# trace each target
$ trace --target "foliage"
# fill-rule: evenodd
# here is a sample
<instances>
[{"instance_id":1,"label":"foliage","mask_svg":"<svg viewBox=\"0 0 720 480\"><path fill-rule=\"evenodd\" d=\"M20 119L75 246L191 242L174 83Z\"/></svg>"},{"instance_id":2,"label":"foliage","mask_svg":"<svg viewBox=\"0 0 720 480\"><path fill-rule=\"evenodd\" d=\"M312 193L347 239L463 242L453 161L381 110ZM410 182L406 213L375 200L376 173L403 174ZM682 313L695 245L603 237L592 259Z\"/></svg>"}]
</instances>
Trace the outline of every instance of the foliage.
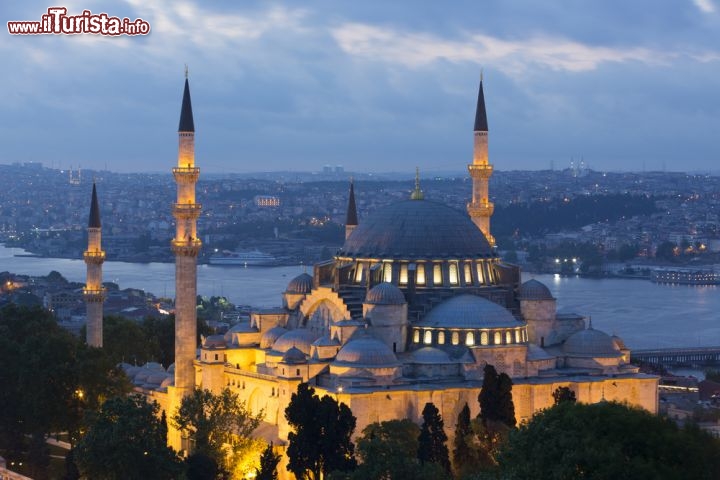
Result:
<instances>
[{"instance_id":1,"label":"foliage","mask_svg":"<svg viewBox=\"0 0 720 480\"><path fill-rule=\"evenodd\" d=\"M418 439L418 445L417 456L421 464L431 463L435 463L441 466L445 471L450 472L449 452L446 444L447 440L447 436L444 431L444 423L438 409L434 404L429 402L425 406L422 413L423 421Z\"/></svg>"},{"instance_id":2,"label":"foliage","mask_svg":"<svg viewBox=\"0 0 720 480\"><path fill-rule=\"evenodd\" d=\"M292 394L291 400L285 411L285 417L293 431L288 434L289 444L287 453L290 460L287 467L298 479L319 480L334 471L347 471L355 468L354 446L350 439L355 428L356 420L347 406L326 395L320 398L315 394L315 390L305 383L298 385L298 391Z\"/></svg>"},{"instance_id":3,"label":"foliage","mask_svg":"<svg viewBox=\"0 0 720 480\"><path fill-rule=\"evenodd\" d=\"M188 480L214 480L218 474L218 466L213 458L203 453L198 452L189 455L185 462L186 464L186 470L185 475Z\"/></svg>"},{"instance_id":4,"label":"foliage","mask_svg":"<svg viewBox=\"0 0 720 480\"><path fill-rule=\"evenodd\" d=\"M260 460L260 465L258 469L256 469L256 480L277 480L278 478L277 467L280 461L281 456L275 453L273 449L273 443L271 442L263 451Z\"/></svg>"},{"instance_id":5,"label":"foliage","mask_svg":"<svg viewBox=\"0 0 720 480\"><path fill-rule=\"evenodd\" d=\"M512 381L506 373L497 374L495 367L489 364L484 367L484 375L483 384L478 398L481 409L479 416L483 421L496 421L501 422L513 428L516 424L514 405L512 398Z\"/></svg>"},{"instance_id":6,"label":"foliage","mask_svg":"<svg viewBox=\"0 0 720 480\"><path fill-rule=\"evenodd\" d=\"M536 478L539 471L547 478L564 479L665 479L676 478L709 479L720 478L720 441L692 426L681 429L671 421L654 415L644 410L612 402L589 404L565 402L535 414L529 423L521 425L518 430L511 432L508 443L501 450L499 460L502 476L509 479Z\"/></svg>"},{"instance_id":7,"label":"foliage","mask_svg":"<svg viewBox=\"0 0 720 480\"><path fill-rule=\"evenodd\" d=\"M159 406L155 403L150 404L140 394L124 397L117 397L107 400L96 415L90 421L87 431L78 443L75 450L76 463L84 477L102 480L137 478L167 479L176 478L182 470L182 465L174 451L166 445L166 431L158 415Z\"/></svg>"},{"instance_id":8,"label":"foliage","mask_svg":"<svg viewBox=\"0 0 720 480\"><path fill-rule=\"evenodd\" d=\"M238 469L243 470L243 474L254 470L254 464L262 442L251 437L252 433L259 425L263 416L263 411L255 416L247 409L237 394L226 388L217 396L207 389L196 389L189 395L183 398L180 406L172 417L172 425L191 440L193 453L201 453L210 457L226 472L236 474Z\"/></svg>"},{"instance_id":9,"label":"foliage","mask_svg":"<svg viewBox=\"0 0 720 480\"><path fill-rule=\"evenodd\" d=\"M573 390L566 386L561 386L556 389L552 394L554 401L554 405L557 405L563 402L576 402L576 395Z\"/></svg>"},{"instance_id":10,"label":"foliage","mask_svg":"<svg viewBox=\"0 0 720 480\"><path fill-rule=\"evenodd\" d=\"M197 318L205 321L220 321L223 313L233 311L234 309L234 305L228 301L226 297L222 296L212 296L210 297L197 295Z\"/></svg>"},{"instance_id":11,"label":"foliage","mask_svg":"<svg viewBox=\"0 0 720 480\"><path fill-rule=\"evenodd\" d=\"M667 261L671 261L675 260L675 249L678 246L674 243L669 241L664 241L658 245L655 254L655 258L662 259Z\"/></svg>"},{"instance_id":12,"label":"foliage","mask_svg":"<svg viewBox=\"0 0 720 480\"><path fill-rule=\"evenodd\" d=\"M472 430L469 405L466 402L463 408L458 415L457 422L455 428L453 456L453 464L455 468L455 472L459 475L469 469L474 469L473 453L470 443L472 440Z\"/></svg>"}]
</instances>

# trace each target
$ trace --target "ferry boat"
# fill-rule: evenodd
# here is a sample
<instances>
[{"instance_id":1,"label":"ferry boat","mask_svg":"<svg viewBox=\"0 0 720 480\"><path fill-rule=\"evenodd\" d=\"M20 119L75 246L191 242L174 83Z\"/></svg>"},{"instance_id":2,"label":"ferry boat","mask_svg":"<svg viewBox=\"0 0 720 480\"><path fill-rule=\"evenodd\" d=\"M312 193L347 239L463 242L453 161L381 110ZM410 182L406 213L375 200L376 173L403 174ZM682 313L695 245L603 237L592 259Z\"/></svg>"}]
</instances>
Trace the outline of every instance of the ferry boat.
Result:
<instances>
[{"instance_id":1,"label":"ferry boat","mask_svg":"<svg viewBox=\"0 0 720 480\"><path fill-rule=\"evenodd\" d=\"M234 252L225 250L220 253L210 256L209 260L209 264L214 265L224 265L253 266L275 266L280 263L280 259L270 254L262 252L258 250L248 251L238 251Z\"/></svg>"},{"instance_id":2,"label":"ferry boat","mask_svg":"<svg viewBox=\"0 0 720 480\"><path fill-rule=\"evenodd\" d=\"M690 285L715 285L720 284L720 275L711 269L697 270L699 269L656 269L651 272L651 281L655 283Z\"/></svg>"}]
</instances>

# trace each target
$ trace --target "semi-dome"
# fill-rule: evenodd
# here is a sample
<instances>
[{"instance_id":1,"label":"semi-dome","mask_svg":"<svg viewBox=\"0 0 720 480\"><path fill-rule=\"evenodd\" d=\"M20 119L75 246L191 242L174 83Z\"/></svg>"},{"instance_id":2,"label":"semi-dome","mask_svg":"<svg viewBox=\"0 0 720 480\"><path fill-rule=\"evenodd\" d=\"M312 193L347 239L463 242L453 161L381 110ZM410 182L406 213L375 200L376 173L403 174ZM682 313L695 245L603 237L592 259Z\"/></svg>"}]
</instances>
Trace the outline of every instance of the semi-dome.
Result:
<instances>
[{"instance_id":1,"label":"semi-dome","mask_svg":"<svg viewBox=\"0 0 720 480\"><path fill-rule=\"evenodd\" d=\"M291 280L287 286L286 293L299 294L305 294L309 293L312 289L313 285L313 280L312 276L306 273L302 273Z\"/></svg>"},{"instance_id":2,"label":"semi-dome","mask_svg":"<svg viewBox=\"0 0 720 480\"><path fill-rule=\"evenodd\" d=\"M336 357L334 364L353 366L381 367L396 366L398 362L396 357L390 348L384 343L376 338L365 335L362 335L357 338L350 340L341 348Z\"/></svg>"},{"instance_id":3,"label":"semi-dome","mask_svg":"<svg viewBox=\"0 0 720 480\"><path fill-rule=\"evenodd\" d=\"M458 363L452 361L447 353L438 348L426 346L414 351L411 356L412 359L412 363L421 364L437 364Z\"/></svg>"},{"instance_id":4,"label":"semi-dome","mask_svg":"<svg viewBox=\"0 0 720 480\"><path fill-rule=\"evenodd\" d=\"M409 200L399 202L383 208L361 222L353 231L338 254L347 257L380 257L386 259L428 259L494 257L493 251L484 235L471 220L467 214L440 203L426 200Z\"/></svg>"},{"instance_id":5,"label":"semi-dome","mask_svg":"<svg viewBox=\"0 0 720 480\"><path fill-rule=\"evenodd\" d=\"M282 357L282 362L289 364L299 364L306 363L307 359L305 354L301 350L296 347L292 347L286 351Z\"/></svg>"},{"instance_id":6,"label":"semi-dome","mask_svg":"<svg viewBox=\"0 0 720 480\"><path fill-rule=\"evenodd\" d=\"M279 337L272 346L272 350L283 354L295 346L297 348L305 354L309 355L312 342L317 339L317 335L309 329L302 328L291 330Z\"/></svg>"},{"instance_id":7,"label":"semi-dome","mask_svg":"<svg viewBox=\"0 0 720 480\"><path fill-rule=\"evenodd\" d=\"M554 298L546 285L534 279L532 279L525 282L520 286L519 293L519 300L553 300Z\"/></svg>"},{"instance_id":8,"label":"semi-dome","mask_svg":"<svg viewBox=\"0 0 720 480\"><path fill-rule=\"evenodd\" d=\"M518 327L522 325L507 309L483 297L469 294L463 294L451 298L435 307L419 322L414 325L422 327L453 328L507 328Z\"/></svg>"},{"instance_id":9,"label":"semi-dome","mask_svg":"<svg viewBox=\"0 0 720 480\"><path fill-rule=\"evenodd\" d=\"M575 333L568 338L563 345L563 352L570 356L605 357L616 357L621 356L621 353L610 335L590 327L589 328Z\"/></svg>"},{"instance_id":10,"label":"semi-dome","mask_svg":"<svg viewBox=\"0 0 720 480\"><path fill-rule=\"evenodd\" d=\"M401 290L393 284L387 282L383 282L371 288L368 292L365 299L365 303L379 305L401 305L406 303L405 297Z\"/></svg>"},{"instance_id":11,"label":"semi-dome","mask_svg":"<svg viewBox=\"0 0 720 480\"><path fill-rule=\"evenodd\" d=\"M281 326L276 326L266 331L261 337L260 342L260 348L263 349L271 348L277 339L289 331Z\"/></svg>"}]
</instances>

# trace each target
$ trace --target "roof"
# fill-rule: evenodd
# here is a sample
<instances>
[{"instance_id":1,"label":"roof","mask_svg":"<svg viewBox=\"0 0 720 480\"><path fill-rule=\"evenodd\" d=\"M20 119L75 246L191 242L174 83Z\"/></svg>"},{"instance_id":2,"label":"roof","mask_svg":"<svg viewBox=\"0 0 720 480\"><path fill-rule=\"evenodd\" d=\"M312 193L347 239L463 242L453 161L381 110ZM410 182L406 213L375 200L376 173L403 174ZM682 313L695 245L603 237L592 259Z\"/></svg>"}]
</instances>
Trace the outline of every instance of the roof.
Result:
<instances>
[{"instance_id":1,"label":"roof","mask_svg":"<svg viewBox=\"0 0 720 480\"><path fill-rule=\"evenodd\" d=\"M483 89L483 83L481 78L479 87L477 103L475 119L474 127L474 131L483 131L487 132L488 128Z\"/></svg>"},{"instance_id":2,"label":"roof","mask_svg":"<svg viewBox=\"0 0 720 480\"><path fill-rule=\"evenodd\" d=\"M294 347L302 351L305 355L309 355L311 344L318 338L317 334L310 330L305 328L298 328L287 332L280 336L275 342L272 347L272 350L280 353L284 353Z\"/></svg>"},{"instance_id":3,"label":"roof","mask_svg":"<svg viewBox=\"0 0 720 480\"><path fill-rule=\"evenodd\" d=\"M345 242L338 255L352 257L381 257L385 259L428 259L494 257L495 255L484 235L471 220L467 213L459 211L440 203L426 200L406 200L388 206L376 212L357 226Z\"/></svg>"},{"instance_id":4,"label":"roof","mask_svg":"<svg viewBox=\"0 0 720 480\"><path fill-rule=\"evenodd\" d=\"M296 347L292 347L288 349L282 357L282 362L288 364L300 364L308 362L305 355L301 350Z\"/></svg>"},{"instance_id":5,"label":"roof","mask_svg":"<svg viewBox=\"0 0 720 480\"><path fill-rule=\"evenodd\" d=\"M188 78L186 78L184 88L181 111L180 120L178 130L178 132L195 132L193 118Z\"/></svg>"},{"instance_id":6,"label":"roof","mask_svg":"<svg viewBox=\"0 0 720 480\"><path fill-rule=\"evenodd\" d=\"M284 334L288 332L288 330L280 326L276 326L271 328L263 333L260 340L260 348L262 349L271 348L277 339Z\"/></svg>"},{"instance_id":7,"label":"roof","mask_svg":"<svg viewBox=\"0 0 720 480\"><path fill-rule=\"evenodd\" d=\"M520 285L519 294L519 300L554 300L554 298L546 285L534 279L532 279Z\"/></svg>"},{"instance_id":8,"label":"roof","mask_svg":"<svg viewBox=\"0 0 720 480\"><path fill-rule=\"evenodd\" d=\"M483 297L469 294L461 294L443 302L434 308L419 322L414 325L421 327L456 328L476 329L481 328L510 328L519 327L524 324L519 321L505 308Z\"/></svg>"},{"instance_id":9,"label":"roof","mask_svg":"<svg viewBox=\"0 0 720 480\"><path fill-rule=\"evenodd\" d=\"M407 303L404 295L400 289L391 283L383 282L375 286L366 293L365 303L380 305L401 305Z\"/></svg>"},{"instance_id":10,"label":"roof","mask_svg":"<svg viewBox=\"0 0 720 480\"><path fill-rule=\"evenodd\" d=\"M622 355L618 347L609 335L601 331L589 327L573 334L566 340L562 347L564 354L571 356L598 357L617 357Z\"/></svg>"},{"instance_id":11,"label":"roof","mask_svg":"<svg viewBox=\"0 0 720 480\"><path fill-rule=\"evenodd\" d=\"M348 205L347 211L346 226L354 226L358 225L358 221L356 205L354 191L354 185L351 180L350 187Z\"/></svg>"},{"instance_id":12,"label":"roof","mask_svg":"<svg viewBox=\"0 0 720 480\"><path fill-rule=\"evenodd\" d=\"M302 273L291 280L287 286L286 293L304 294L308 293L312 290L313 284L313 277L306 273Z\"/></svg>"},{"instance_id":13,"label":"roof","mask_svg":"<svg viewBox=\"0 0 720 480\"><path fill-rule=\"evenodd\" d=\"M442 364L457 363L460 361L453 361L446 352L435 347L425 346L411 353L411 363L420 364Z\"/></svg>"},{"instance_id":14,"label":"roof","mask_svg":"<svg viewBox=\"0 0 720 480\"><path fill-rule=\"evenodd\" d=\"M383 342L373 337L364 334L347 342L339 351L333 363L340 365L354 366L359 367L376 367L397 366L398 362L396 357L390 348Z\"/></svg>"},{"instance_id":15,"label":"roof","mask_svg":"<svg viewBox=\"0 0 720 480\"><path fill-rule=\"evenodd\" d=\"M91 203L88 226L90 228L101 228L101 222L95 182L93 183Z\"/></svg>"}]
</instances>

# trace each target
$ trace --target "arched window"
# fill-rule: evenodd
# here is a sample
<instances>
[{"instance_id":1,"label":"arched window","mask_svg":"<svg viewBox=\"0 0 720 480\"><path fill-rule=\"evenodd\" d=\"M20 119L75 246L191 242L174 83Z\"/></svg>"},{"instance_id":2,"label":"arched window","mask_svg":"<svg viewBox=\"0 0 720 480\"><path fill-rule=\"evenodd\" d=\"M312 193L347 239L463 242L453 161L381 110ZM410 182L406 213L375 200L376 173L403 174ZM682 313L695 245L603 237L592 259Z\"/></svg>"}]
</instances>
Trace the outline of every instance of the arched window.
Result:
<instances>
[{"instance_id":1,"label":"arched window","mask_svg":"<svg viewBox=\"0 0 720 480\"><path fill-rule=\"evenodd\" d=\"M512 335L510 330L509 330L507 331L506 332L505 338L506 340L506 344L511 344L512 342Z\"/></svg>"},{"instance_id":2,"label":"arched window","mask_svg":"<svg viewBox=\"0 0 720 480\"><path fill-rule=\"evenodd\" d=\"M400 265L400 274L399 283L402 285L406 285L408 282L408 265L404 263Z\"/></svg>"},{"instance_id":3,"label":"arched window","mask_svg":"<svg viewBox=\"0 0 720 480\"><path fill-rule=\"evenodd\" d=\"M472 278L471 263L470 262L466 262L465 264L464 262L464 278L465 284L470 285L474 284L473 283Z\"/></svg>"},{"instance_id":4,"label":"arched window","mask_svg":"<svg viewBox=\"0 0 720 480\"><path fill-rule=\"evenodd\" d=\"M415 330L413 336L413 342L415 343L419 343L420 341L420 332L419 330Z\"/></svg>"},{"instance_id":5,"label":"arched window","mask_svg":"<svg viewBox=\"0 0 720 480\"><path fill-rule=\"evenodd\" d=\"M453 331L452 334L452 344L454 345L458 345L459 343L459 334L457 331Z\"/></svg>"},{"instance_id":6,"label":"arched window","mask_svg":"<svg viewBox=\"0 0 720 480\"><path fill-rule=\"evenodd\" d=\"M355 277L355 283L361 283L362 281L363 268L363 264L362 263L358 263L356 268Z\"/></svg>"},{"instance_id":7,"label":"arched window","mask_svg":"<svg viewBox=\"0 0 720 480\"><path fill-rule=\"evenodd\" d=\"M521 332L518 328L518 330L515 330L515 343L521 343L522 341L521 336Z\"/></svg>"},{"instance_id":8,"label":"arched window","mask_svg":"<svg viewBox=\"0 0 720 480\"><path fill-rule=\"evenodd\" d=\"M425 270L425 266L422 262L417 265L416 280L416 284L419 285L425 285L426 283Z\"/></svg>"},{"instance_id":9,"label":"arched window","mask_svg":"<svg viewBox=\"0 0 720 480\"><path fill-rule=\"evenodd\" d=\"M424 344L431 344L432 342L432 331L430 330L426 330L424 333Z\"/></svg>"},{"instance_id":10,"label":"arched window","mask_svg":"<svg viewBox=\"0 0 720 480\"><path fill-rule=\"evenodd\" d=\"M453 262L449 263L449 283L452 285L458 285L459 281L458 272L458 267L457 263Z\"/></svg>"},{"instance_id":11,"label":"arched window","mask_svg":"<svg viewBox=\"0 0 720 480\"><path fill-rule=\"evenodd\" d=\"M390 262L385 262L383 268L383 281L388 283L392 282L392 263Z\"/></svg>"},{"instance_id":12,"label":"arched window","mask_svg":"<svg viewBox=\"0 0 720 480\"><path fill-rule=\"evenodd\" d=\"M442 285L443 281L442 280L442 275L441 264L437 263L433 265L433 281L434 285Z\"/></svg>"},{"instance_id":13,"label":"arched window","mask_svg":"<svg viewBox=\"0 0 720 480\"><path fill-rule=\"evenodd\" d=\"M495 345L499 345L502 344L502 336L500 332L498 331L497 330L494 334L494 343Z\"/></svg>"},{"instance_id":14,"label":"arched window","mask_svg":"<svg viewBox=\"0 0 720 480\"><path fill-rule=\"evenodd\" d=\"M482 331L481 334L481 345L488 345L489 341L488 331Z\"/></svg>"},{"instance_id":15,"label":"arched window","mask_svg":"<svg viewBox=\"0 0 720 480\"><path fill-rule=\"evenodd\" d=\"M474 332L468 332L466 336L466 345L469 346L474 346L475 344L475 339Z\"/></svg>"},{"instance_id":16,"label":"arched window","mask_svg":"<svg viewBox=\"0 0 720 480\"><path fill-rule=\"evenodd\" d=\"M477 262L476 265L477 275L478 279L478 283L481 284L485 283L485 277L483 271L483 266L482 262Z\"/></svg>"},{"instance_id":17,"label":"arched window","mask_svg":"<svg viewBox=\"0 0 720 480\"><path fill-rule=\"evenodd\" d=\"M440 331L439 333L438 331L438 344L443 345L445 342L445 333L444 331Z\"/></svg>"}]
</instances>

